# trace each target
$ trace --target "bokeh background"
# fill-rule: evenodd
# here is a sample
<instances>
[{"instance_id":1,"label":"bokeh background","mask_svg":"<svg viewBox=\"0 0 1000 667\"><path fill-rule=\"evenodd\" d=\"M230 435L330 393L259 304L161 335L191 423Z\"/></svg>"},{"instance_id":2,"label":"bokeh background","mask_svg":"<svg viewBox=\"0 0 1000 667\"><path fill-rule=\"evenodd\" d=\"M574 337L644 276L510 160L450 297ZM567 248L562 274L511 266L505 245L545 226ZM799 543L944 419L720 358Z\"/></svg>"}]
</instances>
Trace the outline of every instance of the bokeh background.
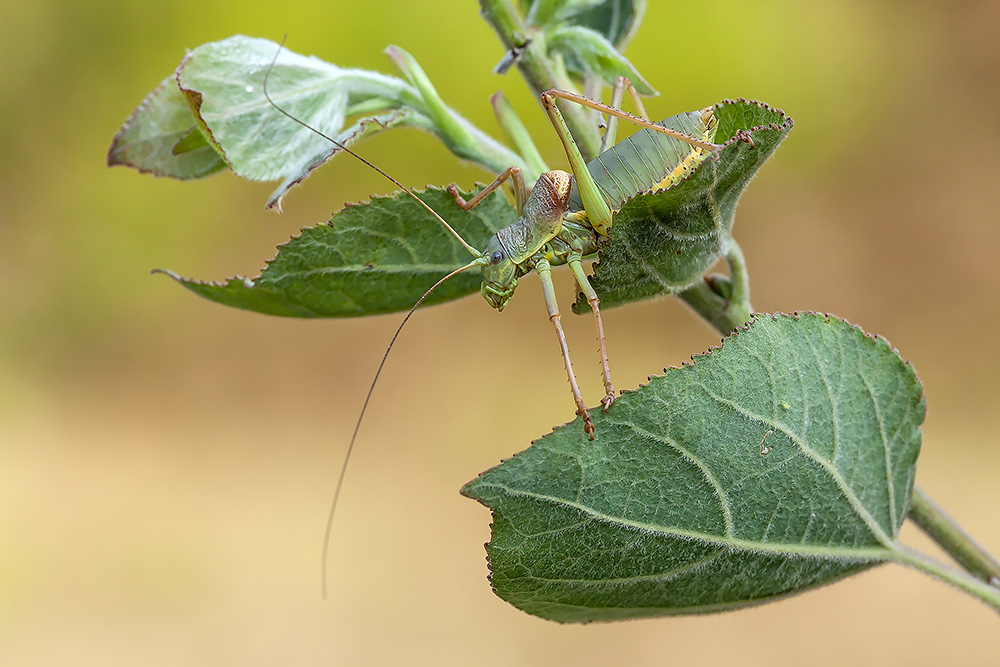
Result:
<instances>
[{"instance_id":1,"label":"bokeh background","mask_svg":"<svg viewBox=\"0 0 1000 667\"><path fill-rule=\"evenodd\" d=\"M369 382L398 316L326 322L273 319L210 305L148 270L160 266L205 279L255 273L287 236L388 185L350 159L327 166L287 198L282 217L262 209L270 187L222 175L184 184L103 166L107 147L122 121L191 47L238 33L278 39L287 32L291 49L344 65L391 71L380 49L398 43L417 57L450 104L495 135L488 95L502 88L521 112L551 165L564 164L556 139L518 76L490 73L503 51L473 2L167 2L4 0L0 11L0 369L0 663L7 665L502 664L1000 664L998 617L980 603L902 566L886 566L787 601L724 615L573 627L530 618L494 597L485 579L489 512L457 494L460 485L574 414L536 280L527 280L501 317L475 297L419 313L404 332L375 393L342 498L331 557L331 600L320 601L319 568L323 525L337 470ZM930 405L917 481L993 553L1000 553L999 488L1000 367L996 203L1000 180L1000 4L990 1L719 2L653 2L627 54L662 95L647 105L657 118L737 95L762 99L793 114L797 128L744 196L735 230L747 256L757 311L809 309L836 313L888 338L918 368ZM609 311L605 320L616 385L626 389L718 342L719 337L676 301L668 299ZM363 145L364 154L408 185L471 183L491 176L454 159L428 135L399 130ZM602 394L590 319L570 317L566 326L585 393L594 402ZM560 273L557 284L568 306L573 279ZM915 529L906 527L904 541L932 549Z\"/></svg>"}]
</instances>

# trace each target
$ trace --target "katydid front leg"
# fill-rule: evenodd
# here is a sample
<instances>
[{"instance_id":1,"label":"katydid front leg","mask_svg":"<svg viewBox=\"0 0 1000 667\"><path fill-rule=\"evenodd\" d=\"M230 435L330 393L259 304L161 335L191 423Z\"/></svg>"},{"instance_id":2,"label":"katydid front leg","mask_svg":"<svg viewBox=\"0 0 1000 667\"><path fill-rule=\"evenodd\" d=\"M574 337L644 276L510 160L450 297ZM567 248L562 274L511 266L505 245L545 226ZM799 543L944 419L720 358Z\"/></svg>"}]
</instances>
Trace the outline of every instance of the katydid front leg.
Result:
<instances>
[{"instance_id":1,"label":"katydid front leg","mask_svg":"<svg viewBox=\"0 0 1000 667\"><path fill-rule=\"evenodd\" d=\"M561 324L554 286L552 281L550 263L545 259L539 259L535 264L535 269L539 276L543 290L543 294L550 320L554 326L563 357L565 366L573 395L577 408L577 414L582 416L585 422L584 429L590 440L594 439L595 428L588 411L577 383L570 358L567 342Z\"/></svg>"}]
</instances>

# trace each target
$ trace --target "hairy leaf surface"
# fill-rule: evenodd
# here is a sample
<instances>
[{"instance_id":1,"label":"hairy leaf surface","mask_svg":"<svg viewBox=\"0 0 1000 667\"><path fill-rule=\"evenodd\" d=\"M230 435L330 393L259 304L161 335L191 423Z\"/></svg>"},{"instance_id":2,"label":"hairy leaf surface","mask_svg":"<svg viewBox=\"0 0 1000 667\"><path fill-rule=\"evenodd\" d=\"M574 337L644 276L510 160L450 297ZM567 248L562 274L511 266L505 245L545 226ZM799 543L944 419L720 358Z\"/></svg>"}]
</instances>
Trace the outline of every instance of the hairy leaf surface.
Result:
<instances>
[{"instance_id":1,"label":"hairy leaf surface","mask_svg":"<svg viewBox=\"0 0 1000 667\"><path fill-rule=\"evenodd\" d=\"M553 2L552 0L522 0L521 5L526 11L528 24L545 27L561 24L584 27L597 32L619 49L623 48L638 29L646 8L646 0L565 0Z\"/></svg>"},{"instance_id":2,"label":"hairy leaf surface","mask_svg":"<svg viewBox=\"0 0 1000 667\"><path fill-rule=\"evenodd\" d=\"M174 75L162 83L132 115L116 137L109 153L108 165L123 164L160 175L182 178L202 177L228 165L234 173L251 180L282 181L268 200L268 207L279 207L286 192L342 149L316 132L319 131L347 147L393 127L418 127L435 135L458 156L500 169L522 163L516 154L501 146L437 99L436 121L420 91L402 79L372 71L339 67L314 57L296 54L269 40L236 36L199 46L186 55ZM301 124L282 114L263 96L265 75L269 97Z\"/></svg>"},{"instance_id":3,"label":"hairy leaf surface","mask_svg":"<svg viewBox=\"0 0 1000 667\"><path fill-rule=\"evenodd\" d=\"M134 111L114 138L107 157L108 166L120 165L133 167L141 171L179 179L200 178L225 168L226 163L199 129L196 118L172 75L159 84Z\"/></svg>"},{"instance_id":4,"label":"hairy leaf surface","mask_svg":"<svg viewBox=\"0 0 1000 667\"><path fill-rule=\"evenodd\" d=\"M595 410L596 441L588 441L577 419L469 483L462 492L493 510L492 539L487 546L493 586L499 596L525 611L554 620L579 622L720 611L772 600L827 583L894 557L895 539L909 505L925 407L921 386L914 372L885 341L831 316L805 315L760 315L691 365L670 369L639 390L623 394L606 414Z\"/></svg>"},{"instance_id":5,"label":"hairy leaf surface","mask_svg":"<svg viewBox=\"0 0 1000 667\"><path fill-rule=\"evenodd\" d=\"M349 205L325 224L303 229L301 234L280 247L278 253L255 280L237 276L223 283L205 283L167 273L191 291L221 304L267 314L295 317L350 317L408 310L439 278L469 262L473 257L436 219L406 193L399 192L386 197L376 197L366 203ZM495 193L471 211L463 211L445 190L430 189L416 193L438 212L474 247L482 248L497 229L512 224L515 218L513 208L500 193ZM428 305L455 299L478 290L482 280L480 270L472 269L444 282L424 303Z\"/></svg>"},{"instance_id":6,"label":"hairy leaf surface","mask_svg":"<svg viewBox=\"0 0 1000 667\"><path fill-rule=\"evenodd\" d=\"M715 106L715 115L719 123L715 142L726 144L715 159L705 160L692 175L667 190L638 195L626 203L615 217L610 241L600 253L591 281L601 300L602 306L608 307L677 292L695 283L727 250L736 208L743 191L792 128L792 118L762 103L739 100L721 102ZM589 309L586 299L580 298L573 307L578 313ZM748 131L752 144L736 136L741 131Z\"/></svg>"},{"instance_id":7,"label":"hairy leaf surface","mask_svg":"<svg viewBox=\"0 0 1000 667\"><path fill-rule=\"evenodd\" d=\"M608 85L612 84L616 76L628 76L639 92L646 95L656 95L656 91L646 82L636 69L620 52L638 28L645 10L645 0L528 0L521 3L526 13L526 23L544 30L546 48L549 53L558 56L568 71L580 77L595 77Z\"/></svg>"}]
</instances>

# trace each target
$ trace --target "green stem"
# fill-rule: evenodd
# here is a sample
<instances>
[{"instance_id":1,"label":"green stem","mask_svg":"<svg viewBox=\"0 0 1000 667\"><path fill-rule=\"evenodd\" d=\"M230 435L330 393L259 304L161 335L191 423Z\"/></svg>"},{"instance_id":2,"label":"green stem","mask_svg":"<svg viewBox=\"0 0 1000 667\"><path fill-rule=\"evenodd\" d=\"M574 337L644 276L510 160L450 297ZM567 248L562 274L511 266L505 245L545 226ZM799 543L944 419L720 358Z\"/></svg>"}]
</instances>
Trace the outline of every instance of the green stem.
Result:
<instances>
[{"instance_id":1,"label":"green stem","mask_svg":"<svg viewBox=\"0 0 1000 667\"><path fill-rule=\"evenodd\" d=\"M730 272L729 278L718 276L710 276L678 294L696 313L724 335L747 322L752 314L749 295L749 280L746 265L741 249L734 240L730 240L726 257Z\"/></svg>"},{"instance_id":2,"label":"green stem","mask_svg":"<svg viewBox=\"0 0 1000 667\"><path fill-rule=\"evenodd\" d=\"M499 125L509 141L523 158L528 167L525 177L530 184L536 181L540 174L549 170L527 130L514 110L501 92L497 92L490 99Z\"/></svg>"},{"instance_id":3,"label":"green stem","mask_svg":"<svg viewBox=\"0 0 1000 667\"><path fill-rule=\"evenodd\" d=\"M422 107L434 122L430 131L438 135L453 154L478 164L494 174L502 172L510 166L516 166L526 170L530 168L520 156L497 142L445 104L428 77L413 57L403 49L390 45L384 52L419 94Z\"/></svg>"},{"instance_id":4,"label":"green stem","mask_svg":"<svg viewBox=\"0 0 1000 667\"><path fill-rule=\"evenodd\" d=\"M952 585L984 602L1000 613L1000 589L990 585L966 573L939 563L923 554L896 543L893 550L898 560Z\"/></svg>"},{"instance_id":5,"label":"green stem","mask_svg":"<svg viewBox=\"0 0 1000 667\"><path fill-rule=\"evenodd\" d=\"M525 25L508 0L480 0L481 9L484 17L493 27L507 49L518 53L516 62L520 72L536 96L549 89L573 89L570 82L557 74L557 69L547 56L543 36ZM598 129L584 108L577 105L570 104L562 107L567 123L581 152L588 162L598 154L600 141Z\"/></svg>"},{"instance_id":6,"label":"green stem","mask_svg":"<svg viewBox=\"0 0 1000 667\"><path fill-rule=\"evenodd\" d=\"M967 571L978 578L995 587L1000 585L1000 564L976 542L922 490L915 487L908 517L939 545Z\"/></svg>"}]
</instances>

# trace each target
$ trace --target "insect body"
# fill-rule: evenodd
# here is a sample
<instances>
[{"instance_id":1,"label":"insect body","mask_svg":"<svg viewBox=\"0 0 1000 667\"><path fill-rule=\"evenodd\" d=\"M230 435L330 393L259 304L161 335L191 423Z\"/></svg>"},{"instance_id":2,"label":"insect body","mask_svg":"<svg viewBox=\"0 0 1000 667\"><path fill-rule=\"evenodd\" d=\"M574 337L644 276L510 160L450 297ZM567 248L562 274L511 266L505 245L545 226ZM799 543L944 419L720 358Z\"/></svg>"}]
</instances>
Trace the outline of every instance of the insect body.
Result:
<instances>
[{"instance_id":1,"label":"insect body","mask_svg":"<svg viewBox=\"0 0 1000 667\"><path fill-rule=\"evenodd\" d=\"M644 127L633 135L603 152L587 164L588 171L601 191L602 196L615 213L628 201L639 193L668 189L694 171L710 153L699 147L694 147L673 137L657 133ZM709 142L713 141L717 125L712 109L708 108L700 111L678 114L656 124ZM577 211L584 207L575 188L571 193L570 205Z\"/></svg>"},{"instance_id":2,"label":"insect body","mask_svg":"<svg viewBox=\"0 0 1000 667\"><path fill-rule=\"evenodd\" d=\"M454 184L448 188L462 208L468 210L509 178L513 180L519 215L515 224L497 231L476 263L483 267L482 296L500 312L514 293L518 278L533 270L540 276L548 312L557 334L578 413L583 417L585 432L593 439L595 430L573 373L550 274L552 264L569 264L594 313L598 331L605 395L601 402L606 411L615 397L608 364L599 301L582 267L582 258L596 252L610 232L614 214L630 199L640 193L666 189L686 176L720 147L712 143L717 123L711 108L674 116L656 124L564 91L549 91L542 96L543 103L564 145L575 175L562 171L543 172L527 197L520 169L509 168L468 203L459 196ZM598 157L585 164L555 103L557 96L643 125L635 135L602 151ZM627 81L619 78L613 97L620 98ZM605 146L613 141L614 126L610 126L604 140Z\"/></svg>"}]
</instances>

